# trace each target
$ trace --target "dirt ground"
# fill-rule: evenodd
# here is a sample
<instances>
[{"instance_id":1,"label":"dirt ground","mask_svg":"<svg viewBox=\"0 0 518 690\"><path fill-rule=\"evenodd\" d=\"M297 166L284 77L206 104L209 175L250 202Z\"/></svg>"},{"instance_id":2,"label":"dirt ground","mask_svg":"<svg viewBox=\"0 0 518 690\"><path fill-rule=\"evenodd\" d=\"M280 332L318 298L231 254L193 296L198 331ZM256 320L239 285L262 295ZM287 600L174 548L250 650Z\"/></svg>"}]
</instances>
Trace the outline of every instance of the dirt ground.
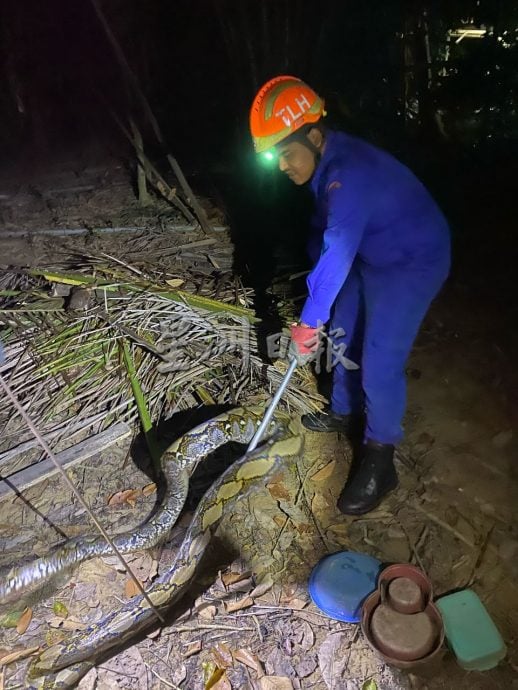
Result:
<instances>
[{"instance_id":1,"label":"dirt ground","mask_svg":"<svg viewBox=\"0 0 518 690\"><path fill-rule=\"evenodd\" d=\"M80 688L149 690L217 688L355 690L367 687L385 690L484 690L518 688L517 611L518 605L518 472L515 460L518 454L518 400L513 360L514 344L508 340L504 315L473 299L462 286L450 283L428 316L408 366L409 397L405 440L398 452L399 487L375 512L356 520L337 513L335 501L345 479L351 454L345 437L306 433L306 447L296 470L286 468L223 519L210 559L196 578L192 595L175 608L169 624L95 668L82 682ZM446 649L437 662L408 674L385 666L366 643L358 626L329 620L308 600L307 577L320 556L342 549L364 551L386 562L412 562L421 566L432 580L435 595L470 586L479 594L506 641L509 655L496 669L483 673L465 672ZM13 628L0 629L0 665L7 651L27 649L61 640L97 620L134 594L127 577L113 558L88 562L67 577L57 591L44 593L31 607L30 623L22 633ZM92 532L86 515L56 478L29 489L23 497L0 502L0 568L42 554L62 539L56 528L70 536ZM120 491L145 487L150 479L133 465L128 441L74 468L72 476L88 502L110 531L133 530L149 513L156 497L139 495L135 500L109 499ZM171 539L159 552L135 555L129 560L144 583L168 567L191 517L187 512L173 531ZM24 688L25 659L0 667L0 688Z\"/></svg>"}]
</instances>

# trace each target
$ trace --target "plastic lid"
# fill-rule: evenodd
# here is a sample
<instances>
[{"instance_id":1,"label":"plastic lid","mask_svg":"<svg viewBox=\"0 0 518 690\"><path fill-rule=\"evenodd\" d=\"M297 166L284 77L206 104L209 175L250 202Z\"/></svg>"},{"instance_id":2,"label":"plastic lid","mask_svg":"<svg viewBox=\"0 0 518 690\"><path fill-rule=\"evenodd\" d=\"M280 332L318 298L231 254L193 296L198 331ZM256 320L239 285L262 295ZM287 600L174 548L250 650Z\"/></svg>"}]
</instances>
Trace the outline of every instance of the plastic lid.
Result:
<instances>
[{"instance_id":1,"label":"plastic lid","mask_svg":"<svg viewBox=\"0 0 518 690\"><path fill-rule=\"evenodd\" d=\"M361 618L361 609L364 601L376 588L378 575L381 569L381 562L375 558L366 554L350 551L344 551L326 556L319 561L311 573L308 587L310 596L315 605L327 615L338 620L348 622L359 622Z\"/></svg>"}]
</instances>

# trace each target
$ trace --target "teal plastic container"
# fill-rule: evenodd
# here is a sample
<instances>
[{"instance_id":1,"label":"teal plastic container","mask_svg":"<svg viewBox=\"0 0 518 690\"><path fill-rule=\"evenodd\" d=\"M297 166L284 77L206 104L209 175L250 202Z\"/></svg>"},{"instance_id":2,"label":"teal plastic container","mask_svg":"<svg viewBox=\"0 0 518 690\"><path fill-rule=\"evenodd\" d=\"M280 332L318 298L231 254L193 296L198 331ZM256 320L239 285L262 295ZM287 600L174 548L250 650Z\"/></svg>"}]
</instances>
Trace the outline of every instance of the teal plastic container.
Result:
<instances>
[{"instance_id":1,"label":"teal plastic container","mask_svg":"<svg viewBox=\"0 0 518 690\"><path fill-rule=\"evenodd\" d=\"M460 666L467 670L485 671L494 667L505 657L507 650L503 639L484 605L473 590L464 590L453 594L442 597L435 602L442 616L445 630L445 635Z\"/></svg>"}]
</instances>

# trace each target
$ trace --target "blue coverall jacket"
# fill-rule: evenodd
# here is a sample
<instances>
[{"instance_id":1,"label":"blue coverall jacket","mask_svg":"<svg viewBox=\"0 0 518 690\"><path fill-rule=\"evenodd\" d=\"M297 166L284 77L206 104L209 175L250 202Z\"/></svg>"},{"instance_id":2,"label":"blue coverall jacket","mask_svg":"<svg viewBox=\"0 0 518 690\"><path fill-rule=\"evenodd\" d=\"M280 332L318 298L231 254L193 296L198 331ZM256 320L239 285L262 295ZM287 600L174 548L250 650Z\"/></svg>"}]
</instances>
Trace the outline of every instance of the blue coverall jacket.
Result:
<instances>
[{"instance_id":1,"label":"blue coverall jacket","mask_svg":"<svg viewBox=\"0 0 518 690\"><path fill-rule=\"evenodd\" d=\"M340 132L327 132L324 152L310 183L316 204L313 226L315 230L308 249L315 266L307 278L308 294L300 320L311 326L330 321L337 353L347 347L346 356L360 365L358 372L344 368L340 356L334 363L331 407L337 414L366 411L366 437L384 443L396 443L402 436L401 423L406 403L405 363L424 315L448 274L450 263L450 241L447 221L426 189L410 170L389 154L362 140Z\"/></svg>"}]
</instances>

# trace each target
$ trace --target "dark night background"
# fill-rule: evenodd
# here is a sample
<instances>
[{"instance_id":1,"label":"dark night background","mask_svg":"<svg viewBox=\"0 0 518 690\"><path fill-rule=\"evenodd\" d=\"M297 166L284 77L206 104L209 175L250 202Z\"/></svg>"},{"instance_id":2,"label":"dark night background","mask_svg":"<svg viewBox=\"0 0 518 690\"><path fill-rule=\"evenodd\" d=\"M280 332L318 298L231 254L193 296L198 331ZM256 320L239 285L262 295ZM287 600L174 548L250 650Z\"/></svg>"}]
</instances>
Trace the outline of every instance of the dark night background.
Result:
<instances>
[{"instance_id":1,"label":"dark night background","mask_svg":"<svg viewBox=\"0 0 518 690\"><path fill-rule=\"evenodd\" d=\"M286 471L293 512L285 508L284 480L269 485L273 509L257 504L257 516L250 493L241 513L231 510L232 543L248 573L248 545L257 546L262 572L299 584L312 562L337 546L373 552L385 562L416 562L431 576L435 595L467 587L477 590L508 644L508 659L491 672L467 672L452 657L439 657L422 678L416 669L411 686L431 690L517 690L516 614L518 580L518 0L0 0L0 263L8 280L15 281L14 314L5 324L21 324L3 339L14 359L2 367L30 414L41 414L54 449L103 415L99 424L127 420L140 384L153 416L164 415L157 428L159 441L214 414L206 399L261 405L283 369L245 365L236 377L238 357L219 358L166 385L140 352L143 338L175 337L176 317L156 306L156 323L140 316L155 284L141 293L140 279L182 286L188 270L179 249L202 244L210 288L219 299L220 279L232 278L228 300L238 302L240 289L232 277L206 251L201 229L168 236L177 221L177 207L161 203L140 204L137 194L137 157L120 126L136 122L147 156L171 185L188 197L174 178L166 154L174 154L197 195L223 211L234 245L235 268L245 285L255 289L259 342L279 331L305 297L304 277L286 279L308 267L304 244L310 209L310 194L256 161L248 128L248 111L256 91L268 78L293 73L325 97L329 124L371 140L407 164L433 193L452 226L453 272L425 319L406 371L410 401L404 423L405 439L397 451L401 485L395 505L342 525L333 507L351 454L342 434L309 434L300 474ZM322 668L367 671L359 635L316 623L313 638L320 641L297 647L310 618L295 622L291 597L262 608L260 639L267 678L294 674L308 659ZM68 534L80 534L85 515L62 487L48 480L31 488L30 499L4 501L8 544L0 564L43 551L56 535L41 520L55 520ZM41 307L40 290L48 290L47 274L36 280L24 270L30 266L68 272L77 260L85 278L133 282L132 258L157 234L156 251L143 251L134 290L113 294L117 321L95 308L91 313ZM189 637L168 637L175 627L138 651L144 667L133 656L100 671L123 676L142 668L142 684L162 659L173 682L178 667L189 678L185 687L202 687L215 631L198 633L201 593L188 614L194 626L184 628ZM133 474L125 444L71 470L89 503L119 530L129 513L109 512L108 498L140 486L141 474ZM71 596L62 592L81 618L112 589L103 566L96 583L75 577ZM85 184L82 176L90 168L97 171L85 180L110 199L107 213L94 194L36 196L44 188L32 180L66 177L55 188ZM26 433L9 407L0 405L3 449ZM228 618L227 598L247 591L240 580L205 599ZM37 237L30 230L86 230L82 237ZM163 133L164 144L158 142L138 89L145 97ZM135 295L135 316L117 329L128 295ZM230 639L257 651L255 628ZM118 272L118 248L128 241L128 272ZM313 381L304 373L293 387L302 401ZM46 603L44 617L32 622L35 635L42 635L52 612ZM138 466L145 457L143 436L130 447ZM96 236L95 229L139 228L131 237L124 233ZM206 275L193 262L193 290L200 291ZM162 551L169 570L177 540ZM26 647L44 639L4 637ZM235 322L220 320L224 343ZM185 651L195 638L206 656ZM124 55L117 55L105 29L112 32ZM138 565L150 582L157 571ZM195 340L192 353L214 341ZM27 215L10 223L24 202ZM329 393L326 377L319 377L320 391ZM131 345L141 317L143 334ZM183 352L183 337L170 341ZM196 585L206 590L207 572Z\"/></svg>"},{"instance_id":2,"label":"dark night background","mask_svg":"<svg viewBox=\"0 0 518 690\"><path fill-rule=\"evenodd\" d=\"M518 241L516 237L518 54L518 6L515 0L440 0L433 2L326 0L317 3L300 0L96 0L120 43L161 126L169 146L198 192L212 196L225 210L236 234L240 267L259 288L269 282L274 268L270 257L298 252L307 208L305 194L274 175L256 167L248 133L248 107L257 88L270 76L289 72L306 80L326 98L330 124L352 131L384 147L411 166L433 192L451 221L455 251L454 279L465 283L475 295L514 307ZM143 131L147 149L158 163L162 154L154 142L131 84L127 83L90 0L3 0L0 10L0 73L4 87L0 95L0 150L3 169L23 173L71 151L78 161L101 160L107 154L130 160L131 153L111 114L127 121L131 113ZM463 27L486 29L484 37L459 39L448 32Z\"/></svg>"}]
</instances>

